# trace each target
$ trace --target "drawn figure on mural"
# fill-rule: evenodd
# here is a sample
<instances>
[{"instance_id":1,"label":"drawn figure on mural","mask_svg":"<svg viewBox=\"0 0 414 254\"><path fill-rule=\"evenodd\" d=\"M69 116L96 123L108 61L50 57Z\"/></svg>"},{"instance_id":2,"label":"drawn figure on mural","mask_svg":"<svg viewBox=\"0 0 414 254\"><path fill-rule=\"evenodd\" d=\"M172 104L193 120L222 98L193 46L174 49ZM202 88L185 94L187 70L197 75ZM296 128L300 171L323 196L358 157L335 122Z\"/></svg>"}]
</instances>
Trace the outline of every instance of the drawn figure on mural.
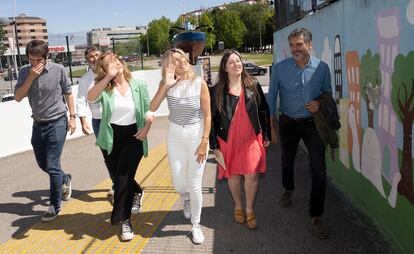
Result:
<instances>
[{"instance_id":1,"label":"drawn figure on mural","mask_svg":"<svg viewBox=\"0 0 414 254\"><path fill-rule=\"evenodd\" d=\"M375 128L381 145L382 171L383 178L391 184L394 176L398 171L397 134L397 117L395 113L392 109L391 94L392 83L391 82L391 77L394 70L394 60L400 50L400 34L401 29L399 8L390 8L380 11L377 15L376 19L377 29L377 48L380 59L379 68L382 78L382 82L379 101L377 124L378 124Z\"/></svg>"},{"instance_id":2,"label":"drawn figure on mural","mask_svg":"<svg viewBox=\"0 0 414 254\"><path fill-rule=\"evenodd\" d=\"M379 70L380 59L378 54L372 56L371 51L367 49L367 53L362 57L360 67L360 74L350 67L348 79L350 79L352 84L358 83L358 80L355 80L355 76L360 76L360 92L366 103L368 115L368 126L365 130L361 146L358 132L361 128L356 124L360 117L357 113L355 99L356 94L354 90L350 90L350 97L352 100L349 107L348 114L349 125L351 130L352 146L352 160L354 168L357 172L361 172L363 176L369 180L383 197L386 198L382 181L382 169L381 148L379 139L373 127L374 119L374 111L378 108L380 93L380 86L382 82L381 74ZM400 178L400 174L395 174L392 183L391 191L388 200L391 207L395 207L396 203L396 190L398 182ZM350 61L346 61L350 64L347 68L351 66Z\"/></svg>"},{"instance_id":3,"label":"drawn figure on mural","mask_svg":"<svg viewBox=\"0 0 414 254\"><path fill-rule=\"evenodd\" d=\"M355 154L360 152L360 148L362 141L361 116L360 86L360 63L359 56L357 51L350 51L346 53L346 75L348 84L349 96L349 103L348 112L349 114L347 118L349 122L349 127L347 131L348 137L347 137L349 153L352 155L352 160L354 169L358 172L361 172L360 167L360 154ZM343 133L341 133L342 138Z\"/></svg>"},{"instance_id":4,"label":"drawn figure on mural","mask_svg":"<svg viewBox=\"0 0 414 254\"><path fill-rule=\"evenodd\" d=\"M401 181L399 182L398 189L399 193L407 198L410 202L414 204L413 177L413 169L412 136L414 116L414 72L411 70L414 62L414 51L410 51L406 57L399 55L396 57L394 66L395 68L392 78L392 84L393 84L391 92L392 104L394 110L398 116L398 120L403 124L403 141L401 165L400 169L401 175Z\"/></svg>"},{"instance_id":5,"label":"drawn figure on mural","mask_svg":"<svg viewBox=\"0 0 414 254\"><path fill-rule=\"evenodd\" d=\"M334 56L334 71L335 91L335 95L336 103L339 104L339 102L342 97L342 92L343 94L342 87L343 87L342 80L342 60L341 53L342 55L341 48L340 36L336 35L335 40L335 46L334 51L335 49Z\"/></svg>"}]
</instances>

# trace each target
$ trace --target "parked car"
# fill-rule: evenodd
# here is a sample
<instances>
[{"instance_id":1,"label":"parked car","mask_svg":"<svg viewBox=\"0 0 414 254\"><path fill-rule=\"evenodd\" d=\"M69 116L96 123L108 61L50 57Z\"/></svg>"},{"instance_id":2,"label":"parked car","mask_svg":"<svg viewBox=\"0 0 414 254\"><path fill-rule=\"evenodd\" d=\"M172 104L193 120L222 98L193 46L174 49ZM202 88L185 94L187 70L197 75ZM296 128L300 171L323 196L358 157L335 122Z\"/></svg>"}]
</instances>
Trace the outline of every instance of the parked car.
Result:
<instances>
[{"instance_id":1,"label":"parked car","mask_svg":"<svg viewBox=\"0 0 414 254\"><path fill-rule=\"evenodd\" d=\"M267 73L267 68L264 68L257 65L253 63L247 62L245 62L244 64L243 62L244 68L249 74L254 75L265 75L263 74Z\"/></svg>"},{"instance_id":2,"label":"parked car","mask_svg":"<svg viewBox=\"0 0 414 254\"><path fill-rule=\"evenodd\" d=\"M2 96L1 102L5 102L14 100L14 94L4 94L6 95Z\"/></svg>"}]
</instances>

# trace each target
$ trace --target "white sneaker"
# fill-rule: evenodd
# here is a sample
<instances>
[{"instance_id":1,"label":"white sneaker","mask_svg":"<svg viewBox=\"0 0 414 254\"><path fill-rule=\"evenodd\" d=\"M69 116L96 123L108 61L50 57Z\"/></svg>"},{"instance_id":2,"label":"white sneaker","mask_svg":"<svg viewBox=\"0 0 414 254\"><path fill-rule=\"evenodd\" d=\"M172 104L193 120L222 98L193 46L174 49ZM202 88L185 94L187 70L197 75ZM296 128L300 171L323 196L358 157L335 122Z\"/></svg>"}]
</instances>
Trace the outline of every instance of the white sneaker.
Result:
<instances>
[{"instance_id":1,"label":"white sneaker","mask_svg":"<svg viewBox=\"0 0 414 254\"><path fill-rule=\"evenodd\" d=\"M134 235L131 224L130 219L126 219L128 220L123 221L121 225L121 237L122 241L129 241L129 240L133 239Z\"/></svg>"},{"instance_id":2,"label":"white sneaker","mask_svg":"<svg viewBox=\"0 0 414 254\"><path fill-rule=\"evenodd\" d=\"M200 244L204 242L204 236L201 230L201 228L199 224L194 224L191 231L192 233L192 242L195 244Z\"/></svg>"},{"instance_id":3,"label":"white sneaker","mask_svg":"<svg viewBox=\"0 0 414 254\"><path fill-rule=\"evenodd\" d=\"M68 174L66 176L66 181L63 183L62 188L62 200L67 201L71 197L72 191L71 180L71 176L72 175Z\"/></svg>"},{"instance_id":4,"label":"white sneaker","mask_svg":"<svg viewBox=\"0 0 414 254\"><path fill-rule=\"evenodd\" d=\"M142 201L144 196L144 191L141 192L143 193L136 193L134 196L132 204L131 212L132 214L136 214L140 213L142 205Z\"/></svg>"},{"instance_id":5,"label":"white sneaker","mask_svg":"<svg viewBox=\"0 0 414 254\"><path fill-rule=\"evenodd\" d=\"M114 204L114 191L112 187L108 192L107 194L107 198L111 205L113 206Z\"/></svg>"},{"instance_id":6,"label":"white sneaker","mask_svg":"<svg viewBox=\"0 0 414 254\"><path fill-rule=\"evenodd\" d=\"M190 200L184 200L183 205L183 212L184 216L186 219L190 219L191 217L191 211Z\"/></svg>"}]
</instances>

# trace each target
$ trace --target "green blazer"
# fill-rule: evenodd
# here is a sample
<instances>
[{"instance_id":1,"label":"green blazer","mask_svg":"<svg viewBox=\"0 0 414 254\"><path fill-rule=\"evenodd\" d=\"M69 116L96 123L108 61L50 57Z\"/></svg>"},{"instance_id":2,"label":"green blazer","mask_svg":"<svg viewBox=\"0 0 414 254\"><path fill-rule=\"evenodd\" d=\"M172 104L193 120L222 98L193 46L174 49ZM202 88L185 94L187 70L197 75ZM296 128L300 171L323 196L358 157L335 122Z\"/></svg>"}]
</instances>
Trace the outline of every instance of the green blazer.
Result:
<instances>
[{"instance_id":1,"label":"green blazer","mask_svg":"<svg viewBox=\"0 0 414 254\"><path fill-rule=\"evenodd\" d=\"M114 109L114 93L111 91L106 91L104 90L98 98L97 101L100 101L102 108L102 116L100 124L100 128L98 136L96 143L101 149L107 150L108 154L112 153L114 135L113 134L113 130L110 124L110 120ZM137 129L142 129L145 124L145 116L146 112L150 111L149 106L150 102L146 83L143 81L132 79L130 81L130 85L135 107L135 115L136 119ZM143 142L143 147L144 157L147 157L148 153L148 142L146 138Z\"/></svg>"}]
</instances>

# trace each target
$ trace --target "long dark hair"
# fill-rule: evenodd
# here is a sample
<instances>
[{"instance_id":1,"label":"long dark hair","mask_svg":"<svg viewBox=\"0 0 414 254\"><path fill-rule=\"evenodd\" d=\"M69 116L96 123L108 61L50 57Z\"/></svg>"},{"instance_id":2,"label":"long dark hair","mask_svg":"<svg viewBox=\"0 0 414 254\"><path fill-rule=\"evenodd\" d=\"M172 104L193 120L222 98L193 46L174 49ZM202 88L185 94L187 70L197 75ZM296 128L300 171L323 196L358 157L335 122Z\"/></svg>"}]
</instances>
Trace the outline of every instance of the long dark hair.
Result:
<instances>
[{"instance_id":1,"label":"long dark hair","mask_svg":"<svg viewBox=\"0 0 414 254\"><path fill-rule=\"evenodd\" d=\"M215 88L216 92L215 97L215 101L217 109L221 112L223 111L223 97L229 89L229 81L228 74L226 71L226 64L230 55L235 54L239 57L240 61L243 63L240 53L235 50L227 50L224 54L220 62L218 78L218 81ZM257 105L259 102L259 98L257 88L256 89L257 80L246 72L243 65L243 67L241 75L242 87L243 89L243 85L248 89L252 91L254 95L254 100Z\"/></svg>"}]
</instances>

